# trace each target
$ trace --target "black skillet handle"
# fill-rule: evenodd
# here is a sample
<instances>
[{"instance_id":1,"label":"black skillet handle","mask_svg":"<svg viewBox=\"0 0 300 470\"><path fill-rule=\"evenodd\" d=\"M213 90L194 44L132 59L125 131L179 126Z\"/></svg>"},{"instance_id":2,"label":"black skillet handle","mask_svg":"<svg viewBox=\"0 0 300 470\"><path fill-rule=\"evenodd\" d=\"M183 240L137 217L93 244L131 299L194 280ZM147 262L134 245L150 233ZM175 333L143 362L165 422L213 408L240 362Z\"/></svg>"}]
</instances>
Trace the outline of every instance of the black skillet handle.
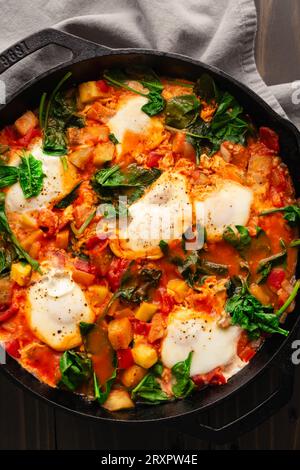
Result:
<instances>
[{"instance_id":1,"label":"black skillet handle","mask_svg":"<svg viewBox=\"0 0 300 470\"><path fill-rule=\"evenodd\" d=\"M198 438L208 440L222 444L232 441L243 434L253 429L270 417L275 412L288 403L292 396L294 379L294 373L292 365L286 364L283 370L278 387L266 398L257 405L245 413L235 419L220 426L214 426L206 424L200 422L201 415L196 419L190 422L182 421L179 427L181 431ZM227 404L226 400L223 405L225 408Z\"/></svg>"},{"instance_id":2,"label":"black skillet handle","mask_svg":"<svg viewBox=\"0 0 300 470\"><path fill-rule=\"evenodd\" d=\"M0 74L1 74L20 61L34 52L43 48L48 45L53 44L66 48L72 52L72 59L68 62L72 63L78 60L83 60L93 56L95 53L104 55L112 52L109 48L64 32L52 28L48 28L33 34L15 44L0 54Z\"/></svg>"}]
</instances>

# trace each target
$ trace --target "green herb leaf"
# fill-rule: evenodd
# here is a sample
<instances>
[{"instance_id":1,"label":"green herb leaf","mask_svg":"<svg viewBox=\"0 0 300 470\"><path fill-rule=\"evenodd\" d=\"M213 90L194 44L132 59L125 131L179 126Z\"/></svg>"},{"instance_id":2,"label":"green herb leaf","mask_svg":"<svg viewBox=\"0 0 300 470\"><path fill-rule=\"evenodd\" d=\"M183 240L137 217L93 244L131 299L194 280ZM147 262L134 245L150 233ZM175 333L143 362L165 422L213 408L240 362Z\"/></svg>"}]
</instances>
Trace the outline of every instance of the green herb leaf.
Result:
<instances>
[{"instance_id":1,"label":"green herb leaf","mask_svg":"<svg viewBox=\"0 0 300 470\"><path fill-rule=\"evenodd\" d=\"M232 227L228 226L227 226L223 233L223 239L237 249L238 251L243 252L246 247L248 247L251 242L251 237L250 237L248 229L246 227L239 225L235 225L235 231Z\"/></svg>"},{"instance_id":2,"label":"green herb leaf","mask_svg":"<svg viewBox=\"0 0 300 470\"><path fill-rule=\"evenodd\" d=\"M167 242L163 240L160 240L159 245L160 248L162 252L165 256L168 256L169 252L169 246Z\"/></svg>"},{"instance_id":3,"label":"green herb leaf","mask_svg":"<svg viewBox=\"0 0 300 470\"><path fill-rule=\"evenodd\" d=\"M6 216L5 209L4 200L2 200L0 204L0 230L2 237L5 237L5 240L10 243L13 247L17 258L21 260L25 260L31 265L34 270L41 272L38 261L34 260L23 248L10 228L9 223Z\"/></svg>"},{"instance_id":4,"label":"green herb leaf","mask_svg":"<svg viewBox=\"0 0 300 470\"><path fill-rule=\"evenodd\" d=\"M79 325L81 336L85 336L95 327L95 323L80 322Z\"/></svg>"},{"instance_id":5,"label":"green herb leaf","mask_svg":"<svg viewBox=\"0 0 300 470\"><path fill-rule=\"evenodd\" d=\"M43 185L43 180L45 176L43 173L42 162L31 155L21 157L21 163L19 167L19 180L25 199L40 195Z\"/></svg>"},{"instance_id":6,"label":"green herb leaf","mask_svg":"<svg viewBox=\"0 0 300 470\"><path fill-rule=\"evenodd\" d=\"M117 371L116 366L109 380L107 380L107 381L103 387L100 387L95 373L95 371L93 376L94 378L94 389L95 397L98 401L100 405L103 405L107 399L110 392L113 384L115 381L117 375Z\"/></svg>"},{"instance_id":7,"label":"green herb leaf","mask_svg":"<svg viewBox=\"0 0 300 470\"><path fill-rule=\"evenodd\" d=\"M213 99L217 98L218 94L218 91L214 81L210 75L205 73L201 75L201 76L196 82L194 86L194 91L195 95L202 99L203 99L208 102L212 100Z\"/></svg>"},{"instance_id":8,"label":"green herb leaf","mask_svg":"<svg viewBox=\"0 0 300 470\"><path fill-rule=\"evenodd\" d=\"M19 171L17 167L4 165L0 165L0 189L10 186L14 184L18 181L19 173Z\"/></svg>"},{"instance_id":9,"label":"green herb leaf","mask_svg":"<svg viewBox=\"0 0 300 470\"><path fill-rule=\"evenodd\" d=\"M292 247L296 247L300 246L300 239L296 239L292 241L289 246Z\"/></svg>"},{"instance_id":10,"label":"green herb leaf","mask_svg":"<svg viewBox=\"0 0 300 470\"><path fill-rule=\"evenodd\" d=\"M176 381L172 388L173 393L176 398L184 398L188 396L192 393L195 388L195 384L190 377L190 370L193 352L190 352L186 360L181 362L179 362L172 367L172 374Z\"/></svg>"},{"instance_id":11,"label":"green herb leaf","mask_svg":"<svg viewBox=\"0 0 300 470\"><path fill-rule=\"evenodd\" d=\"M127 85L127 81L131 78L123 71L119 69L109 69L102 75L109 84L116 87L120 87L144 97L148 98L148 103L142 106L141 110L150 116L154 116L164 110L165 104L165 99L161 96L162 86L158 78L154 77L154 71L149 78L149 71L147 76L143 76L138 79L137 80L150 90L148 94L139 91Z\"/></svg>"},{"instance_id":12,"label":"green herb leaf","mask_svg":"<svg viewBox=\"0 0 300 470\"><path fill-rule=\"evenodd\" d=\"M60 360L60 369L62 376L60 381L60 385L63 385L69 389L69 390L74 391L81 385L91 377L92 369L92 365L91 361L86 354L80 353L70 350L64 352Z\"/></svg>"},{"instance_id":13,"label":"green herb leaf","mask_svg":"<svg viewBox=\"0 0 300 470\"><path fill-rule=\"evenodd\" d=\"M78 190L82 182L83 181L79 181L69 193L56 204L54 206L55 209L64 209L70 205L75 201L78 196Z\"/></svg>"},{"instance_id":14,"label":"green herb leaf","mask_svg":"<svg viewBox=\"0 0 300 470\"><path fill-rule=\"evenodd\" d=\"M163 391L162 391L161 387L154 374L148 373L141 381L132 391L131 395L133 400L140 401L145 404L158 404L163 402L170 401L170 397Z\"/></svg>"},{"instance_id":15,"label":"green herb leaf","mask_svg":"<svg viewBox=\"0 0 300 470\"><path fill-rule=\"evenodd\" d=\"M234 294L231 298L228 299L225 305L225 309L231 316L232 324L236 325L237 324L247 331L250 338L255 339L259 337L262 332L271 333L278 333L287 336L288 332L280 327L279 318L274 312L273 307L269 305L265 306L249 292L241 291L241 293Z\"/></svg>"},{"instance_id":16,"label":"green herb leaf","mask_svg":"<svg viewBox=\"0 0 300 470\"><path fill-rule=\"evenodd\" d=\"M258 264L257 273L261 275L258 281L257 282L258 284L262 283L266 281L273 267L283 263L285 262L287 255L287 250L285 249L281 252L273 255L267 258L262 259Z\"/></svg>"},{"instance_id":17,"label":"green herb leaf","mask_svg":"<svg viewBox=\"0 0 300 470\"><path fill-rule=\"evenodd\" d=\"M44 131L43 142L43 148L44 152L53 155L65 155L67 152L67 146L66 129L69 127L84 127L84 121L83 117L78 115L76 109L76 100L75 95L70 95L68 98L59 92L62 86L71 75L70 71L62 79L55 88L51 95L47 105L46 111L44 112L46 97L45 93L42 95L39 114L40 116L40 122L43 126Z\"/></svg>"},{"instance_id":18,"label":"green herb leaf","mask_svg":"<svg viewBox=\"0 0 300 470\"><path fill-rule=\"evenodd\" d=\"M147 94L148 103L147 103L141 107L142 111L146 113L147 115L151 117L156 115L160 113L164 110L165 105L165 101L161 94L155 91L150 91L148 95Z\"/></svg>"},{"instance_id":19,"label":"green herb leaf","mask_svg":"<svg viewBox=\"0 0 300 470\"><path fill-rule=\"evenodd\" d=\"M200 105L198 100L194 94L188 94L174 97L168 101L166 106L165 113L165 121L167 125L180 129L186 128L192 124L195 120L197 116Z\"/></svg>"},{"instance_id":20,"label":"green herb leaf","mask_svg":"<svg viewBox=\"0 0 300 470\"><path fill-rule=\"evenodd\" d=\"M290 226L295 226L299 225L300 219L300 207L297 205L288 205L290 206L285 206L281 208L266 210L260 213L259 216L263 216L279 212L283 212L284 216L284 219L288 222Z\"/></svg>"},{"instance_id":21,"label":"green herb leaf","mask_svg":"<svg viewBox=\"0 0 300 470\"><path fill-rule=\"evenodd\" d=\"M110 141L116 145L120 143L116 137L115 134L111 133L110 133L108 137Z\"/></svg>"}]
</instances>

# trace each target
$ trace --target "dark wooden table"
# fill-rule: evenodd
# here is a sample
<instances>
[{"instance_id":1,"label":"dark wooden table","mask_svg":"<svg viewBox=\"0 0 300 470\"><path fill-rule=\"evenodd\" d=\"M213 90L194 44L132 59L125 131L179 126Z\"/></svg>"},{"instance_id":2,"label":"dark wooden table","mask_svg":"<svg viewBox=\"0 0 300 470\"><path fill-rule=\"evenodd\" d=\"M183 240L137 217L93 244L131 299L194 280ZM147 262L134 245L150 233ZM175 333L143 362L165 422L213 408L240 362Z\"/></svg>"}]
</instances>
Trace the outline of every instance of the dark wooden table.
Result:
<instances>
[{"instance_id":1,"label":"dark wooden table","mask_svg":"<svg viewBox=\"0 0 300 470\"><path fill-rule=\"evenodd\" d=\"M231 442L220 445L194 437L182 432L175 427L169 428L164 425L138 425L117 429L113 425L99 423L76 417L49 406L9 382L4 376L0 374L0 449L101 449L105 450L130 449L156 449L173 450L196 449L300 449L300 371L300 366L295 370L296 380L293 397L287 405L258 427ZM274 84L293 81L300 78L300 43L299 38L300 16L300 2L296 0L256 0L259 16L259 28L257 38L256 52L259 71L268 84ZM216 416L209 415L207 419L220 421L225 420L234 413L238 413L252 401L272 389L274 372L264 376L255 385L244 391L230 404L224 404L219 410Z\"/></svg>"}]
</instances>

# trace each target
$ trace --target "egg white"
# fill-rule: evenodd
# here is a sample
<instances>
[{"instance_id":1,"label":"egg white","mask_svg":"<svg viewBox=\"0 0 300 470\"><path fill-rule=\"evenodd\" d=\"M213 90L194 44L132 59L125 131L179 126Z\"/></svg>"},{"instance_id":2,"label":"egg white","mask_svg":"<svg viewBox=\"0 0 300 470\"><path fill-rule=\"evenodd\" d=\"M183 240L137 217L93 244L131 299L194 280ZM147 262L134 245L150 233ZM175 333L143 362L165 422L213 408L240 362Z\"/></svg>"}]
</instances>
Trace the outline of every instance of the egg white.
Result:
<instances>
[{"instance_id":1,"label":"egg white","mask_svg":"<svg viewBox=\"0 0 300 470\"><path fill-rule=\"evenodd\" d=\"M207 239L210 241L217 241L221 239L224 231L227 226L246 225L250 216L250 211L253 199L253 193L251 189L236 182L231 180L224 180L213 189L200 201L195 200L194 204L197 220L206 227Z\"/></svg>"},{"instance_id":2,"label":"egg white","mask_svg":"<svg viewBox=\"0 0 300 470\"><path fill-rule=\"evenodd\" d=\"M83 290L73 280L69 271L64 268L53 267L44 273L41 278L27 289L27 294L26 315L28 323L31 329L36 336L50 347L58 351L62 351L79 346L82 340L79 328L79 322L94 322L94 314L89 306ZM45 266L41 267L45 272Z\"/></svg>"},{"instance_id":3,"label":"egg white","mask_svg":"<svg viewBox=\"0 0 300 470\"><path fill-rule=\"evenodd\" d=\"M151 186L143 197L129 207L129 222L128 226L122 227L118 234L118 240L111 240L111 248L117 255L127 258L131 258L145 257L154 259L163 256L159 246L160 239L168 242L172 240L180 239L185 230L191 225L192 219L192 212L187 189L187 181L184 175L173 172L164 172Z\"/></svg>"},{"instance_id":4,"label":"egg white","mask_svg":"<svg viewBox=\"0 0 300 470\"><path fill-rule=\"evenodd\" d=\"M226 366L226 376L227 378L237 372L237 367L241 368L242 364L237 355L237 344L242 330L236 326L230 326L226 328L222 328L218 326L216 318L209 318L208 316L184 307L177 307L168 319L167 334L163 341L161 355L162 362L166 367L171 368L178 362L183 361L187 358L190 352L193 351L191 366L190 371L190 376L208 373L217 367Z\"/></svg>"},{"instance_id":5,"label":"egg white","mask_svg":"<svg viewBox=\"0 0 300 470\"><path fill-rule=\"evenodd\" d=\"M26 200L19 183L17 183L10 187L8 191L7 191L5 203L7 213L17 212L18 213L23 213L46 208L49 203L64 194L65 194L67 189L65 185L63 168L60 158L58 157L47 155L42 151L41 143L37 143L31 150L30 153L38 160L42 162L42 166L45 176L43 182L43 187L41 192L38 196L27 199ZM17 159L11 164L16 165L19 165L19 159Z\"/></svg>"}]
</instances>

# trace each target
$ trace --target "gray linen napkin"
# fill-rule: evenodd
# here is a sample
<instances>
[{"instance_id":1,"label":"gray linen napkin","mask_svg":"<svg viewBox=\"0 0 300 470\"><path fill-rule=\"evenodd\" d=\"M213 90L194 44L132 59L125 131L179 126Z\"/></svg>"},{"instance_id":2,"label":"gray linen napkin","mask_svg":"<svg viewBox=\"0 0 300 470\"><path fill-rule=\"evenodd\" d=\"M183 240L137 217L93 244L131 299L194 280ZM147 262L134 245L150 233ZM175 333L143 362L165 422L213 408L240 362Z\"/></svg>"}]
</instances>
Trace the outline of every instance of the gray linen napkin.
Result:
<instances>
[{"instance_id":1,"label":"gray linen napkin","mask_svg":"<svg viewBox=\"0 0 300 470\"><path fill-rule=\"evenodd\" d=\"M135 47L150 48L181 53L219 67L250 87L272 106L281 116L286 114L300 127L300 93L294 87L300 88L300 84L284 84L267 87L257 71L254 55L254 44L257 26L256 10L253 0L91 0L23 0L16 5L15 0L1 0L2 14L0 18L0 49L4 49L17 40L39 29L53 25L57 28L88 39L114 48L123 47ZM25 65L17 65L6 79L10 89L57 62L58 53L49 47L47 54L40 53L31 59L27 59Z\"/></svg>"}]
</instances>

